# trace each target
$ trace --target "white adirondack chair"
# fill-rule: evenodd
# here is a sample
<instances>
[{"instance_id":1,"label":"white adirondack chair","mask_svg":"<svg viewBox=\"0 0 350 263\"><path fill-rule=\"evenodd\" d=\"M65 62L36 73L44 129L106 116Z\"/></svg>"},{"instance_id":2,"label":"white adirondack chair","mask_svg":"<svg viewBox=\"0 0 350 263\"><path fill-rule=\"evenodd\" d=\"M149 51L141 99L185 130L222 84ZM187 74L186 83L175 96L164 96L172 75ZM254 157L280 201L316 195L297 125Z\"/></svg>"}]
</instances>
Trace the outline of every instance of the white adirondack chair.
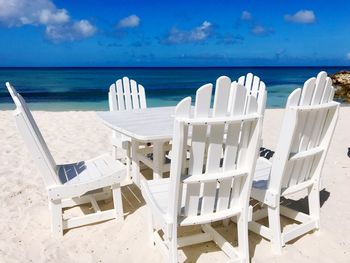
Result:
<instances>
[{"instance_id":1,"label":"white adirondack chair","mask_svg":"<svg viewBox=\"0 0 350 263\"><path fill-rule=\"evenodd\" d=\"M249 223L249 229L270 240L274 251L280 253L287 242L312 230L319 228L320 212L320 176L325 159L336 124L339 110L339 104L333 101L334 91L331 80L325 72L320 72L316 78L312 78L306 81L302 90L300 88L293 91L288 99L281 131L275 154L271 162L264 158L259 158L255 174L251 196L264 204L265 208L256 211L253 215L253 221ZM308 193L309 215L280 205L280 198L300 191L304 191ZM301 223L294 227L281 231L280 214ZM269 226L267 227L256 222L268 215Z\"/></svg>"},{"instance_id":2,"label":"white adirondack chair","mask_svg":"<svg viewBox=\"0 0 350 263\"><path fill-rule=\"evenodd\" d=\"M241 76L238 80L238 84L243 85L247 90L247 96L251 95L252 96L257 99L258 107L258 112L263 115L266 105L266 100L267 94L265 82L261 81L259 77L255 76L251 73L249 73L245 76Z\"/></svg>"},{"instance_id":3,"label":"white adirondack chair","mask_svg":"<svg viewBox=\"0 0 350 263\"><path fill-rule=\"evenodd\" d=\"M138 109L142 109L147 108L145 90L143 86L139 84L134 80L128 78L128 77L124 77L118 80L110 86L108 94L109 104L109 111L118 111ZM127 176L130 177L131 148L131 139L124 135L117 132L113 131L112 137L113 153L115 159L120 159L117 149L123 149L125 153L127 168Z\"/></svg>"},{"instance_id":4,"label":"white adirondack chair","mask_svg":"<svg viewBox=\"0 0 350 263\"><path fill-rule=\"evenodd\" d=\"M175 115L170 178L146 181L142 180L141 186L142 192L150 211L150 239L158 244L169 262L178 262L177 249L181 247L212 240L232 259L236 259L240 262L249 262L248 228L249 208L249 197L251 189L252 180L258 153L258 145L261 131L260 116L257 112L257 102L252 96L248 97L248 111L244 112L246 89L242 86L237 84L231 109L227 112L231 81L228 77L220 77L217 82L212 114L210 108L212 85L208 84L197 90L193 116L191 112L191 97L186 98L177 105ZM229 244L209 223L221 220L238 216L238 250ZM177 236L178 226L201 225L203 233L179 238ZM189 169L186 164L188 141L190 146ZM162 239L157 231L161 229L165 233Z\"/></svg>"},{"instance_id":5,"label":"white adirondack chair","mask_svg":"<svg viewBox=\"0 0 350 263\"><path fill-rule=\"evenodd\" d=\"M120 187L120 183L126 176L126 170L124 165L118 161L114 160L109 155L105 155L86 161L69 164L57 165L52 156L30 111L21 95L17 93L11 84L7 82L6 85L16 105L16 109L14 113L17 126L26 144L32 155L32 157L43 176L47 191L52 220L52 230L54 235L59 236L63 235L63 230L115 218L122 221L123 219L123 211ZM63 219L63 208L76 206L85 203L91 203L95 213L73 218ZM101 211L96 201L108 199L110 196L110 192L96 190L105 188L109 187L112 189L114 208L106 211Z\"/></svg>"}]
</instances>

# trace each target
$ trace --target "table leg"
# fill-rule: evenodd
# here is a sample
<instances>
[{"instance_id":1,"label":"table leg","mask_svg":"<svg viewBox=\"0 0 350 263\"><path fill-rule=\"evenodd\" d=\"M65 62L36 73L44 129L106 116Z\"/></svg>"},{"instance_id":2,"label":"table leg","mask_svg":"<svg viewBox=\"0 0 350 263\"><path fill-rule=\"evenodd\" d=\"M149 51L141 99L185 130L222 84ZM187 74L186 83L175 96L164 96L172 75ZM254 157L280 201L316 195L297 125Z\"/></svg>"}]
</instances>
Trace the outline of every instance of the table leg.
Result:
<instances>
[{"instance_id":1,"label":"table leg","mask_svg":"<svg viewBox=\"0 0 350 263\"><path fill-rule=\"evenodd\" d=\"M131 142L131 150L132 168L132 179L135 184L139 187L140 187L140 163L138 159L138 153L137 153L139 146L139 142L135 140L132 139Z\"/></svg>"},{"instance_id":2,"label":"table leg","mask_svg":"<svg viewBox=\"0 0 350 263\"><path fill-rule=\"evenodd\" d=\"M153 179L159 179L163 177L163 169L165 156L164 149L164 142L162 141L155 141L153 145Z\"/></svg>"}]
</instances>

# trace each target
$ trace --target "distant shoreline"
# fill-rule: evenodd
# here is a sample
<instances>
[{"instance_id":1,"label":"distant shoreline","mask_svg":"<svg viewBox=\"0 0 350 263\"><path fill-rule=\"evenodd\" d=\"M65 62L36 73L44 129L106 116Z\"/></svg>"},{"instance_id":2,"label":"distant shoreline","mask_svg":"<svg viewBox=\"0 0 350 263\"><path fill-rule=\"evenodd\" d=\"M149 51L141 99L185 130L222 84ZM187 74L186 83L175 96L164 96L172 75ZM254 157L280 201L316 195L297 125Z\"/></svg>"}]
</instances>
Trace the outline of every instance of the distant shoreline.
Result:
<instances>
[{"instance_id":1,"label":"distant shoreline","mask_svg":"<svg viewBox=\"0 0 350 263\"><path fill-rule=\"evenodd\" d=\"M0 68L0 82L3 86L0 90L0 110L7 110L12 108L13 104L5 87L5 82L10 81L28 102L32 110L46 110L50 111L81 110L85 111L108 110L108 92L111 84L115 83L117 79L127 76L145 87L148 107L174 106L182 99L188 96L195 97L196 90L204 84L211 83L215 86L216 79L223 75L230 77L232 81L237 80L241 76L251 72L265 82L268 91L267 108L284 108L288 95L295 89L303 86L304 82L311 77L315 76L323 69L330 74L350 68L340 67L304 67L160 67L127 67L123 68L115 67L34 67Z\"/></svg>"},{"instance_id":2,"label":"distant shoreline","mask_svg":"<svg viewBox=\"0 0 350 263\"><path fill-rule=\"evenodd\" d=\"M3 69L40 69L38 70L47 69L214 69L230 69L245 68L249 69L270 68L272 69L277 68L319 68L341 68L350 69L350 65L342 65L338 66L334 65L329 66L323 65L325 66L315 66L311 65L305 66L299 66L295 65L289 66L265 66L259 65L261 66L0 66L0 70Z\"/></svg>"}]
</instances>

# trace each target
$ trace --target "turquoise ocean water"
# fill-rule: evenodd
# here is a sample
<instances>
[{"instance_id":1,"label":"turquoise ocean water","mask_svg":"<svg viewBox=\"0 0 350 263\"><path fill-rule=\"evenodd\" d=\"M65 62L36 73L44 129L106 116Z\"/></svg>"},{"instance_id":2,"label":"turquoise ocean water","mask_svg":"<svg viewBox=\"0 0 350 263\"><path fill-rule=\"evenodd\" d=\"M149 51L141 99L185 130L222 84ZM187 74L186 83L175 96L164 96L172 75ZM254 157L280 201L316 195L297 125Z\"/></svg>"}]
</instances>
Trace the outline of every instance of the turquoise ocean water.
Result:
<instances>
[{"instance_id":1,"label":"turquoise ocean water","mask_svg":"<svg viewBox=\"0 0 350 263\"><path fill-rule=\"evenodd\" d=\"M145 87L148 107L176 105L181 99L187 96L194 98L196 90L202 85L208 83L214 83L219 76L226 75L235 81L240 76L250 72L260 77L266 84L268 92L267 108L284 107L287 98L291 91L298 87L302 87L303 83L309 78L315 76L319 71L324 70L331 74L341 70L350 70L346 67L238 67L228 68L223 68L0 68L0 110L6 110L15 108L5 87L5 82L10 81L28 102L31 109L38 110L64 111L69 110L108 110L107 94L109 86L118 79L124 76L134 79Z\"/></svg>"}]
</instances>

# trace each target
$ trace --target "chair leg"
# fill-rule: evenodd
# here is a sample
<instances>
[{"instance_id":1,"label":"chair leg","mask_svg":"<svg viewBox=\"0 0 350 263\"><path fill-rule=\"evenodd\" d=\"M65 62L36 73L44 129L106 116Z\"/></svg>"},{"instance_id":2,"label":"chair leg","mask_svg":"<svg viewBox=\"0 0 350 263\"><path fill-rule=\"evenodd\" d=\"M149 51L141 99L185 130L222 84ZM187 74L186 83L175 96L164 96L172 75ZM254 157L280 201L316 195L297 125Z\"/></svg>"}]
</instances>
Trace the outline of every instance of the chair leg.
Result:
<instances>
[{"instance_id":1,"label":"chair leg","mask_svg":"<svg viewBox=\"0 0 350 263\"><path fill-rule=\"evenodd\" d=\"M131 159L132 161L131 156L131 145L129 142L126 150L126 159L127 173L127 177L130 181L131 179Z\"/></svg>"},{"instance_id":2,"label":"chair leg","mask_svg":"<svg viewBox=\"0 0 350 263\"><path fill-rule=\"evenodd\" d=\"M172 263L178 263L178 258L177 241L177 227L176 225L174 226L173 224L172 229L171 237L168 238L169 243L168 249L169 247L169 262Z\"/></svg>"},{"instance_id":3,"label":"chair leg","mask_svg":"<svg viewBox=\"0 0 350 263\"><path fill-rule=\"evenodd\" d=\"M57 200L53 201L49 201L49 208L51 212L51 226L52 232L55 237L62 237L63 235L63 222L62 205L61 200Z\"/></svg>"},{"instance_id":4,"label":"chair leg","mask_svg":"<svg viewBox=\"0 0 350 263\"><path fill-rule=\"evenodd\" d=\"M281 254L282 252L282 245L283 247L281 230L280 213L280 206L278 206L274 208L272 207L268 207L268 212L269 228L271 232L271 244L273 252L277 254Z\"/></svg>"},{"instance_id":5,"label":"chair leg","mask_svg":"<svg viewBox=\"0 0 350 263\"><path fill-rule=\"evenodd\" d=\"M132 140L131 143L131 147L132 165L132 179L135 184L139 187L140 187L140 163L137 157L137 151L139 146L139 142L135 140Z\"/></svg>"},{"instance_id":6,"label":"chair leg","mask_svg":"<svg viewBox=\"0 0 350 263\"><path fill-rule=\"evenodd\" d=\"M320 227L320 197L318 185L316 182L309 192L308 200L309 208L309 213L312 218L316 221L316 226L318 230Z\"/></svg>"},{"instance_id":7,"label":"chair leg","mask_svg":"<svg viewBox=\"0 0 350 263\"><path fill-rule=\"evenodd\" d=\"M242 211L242 212L237 218L237 223L238 243L238 249L239 253L242 257L242 261L239 262L242 262L249 263L249 248L248 229L248 212L246 211Z\"/></svg>"},{"instance_id":8,"label":"chair leg","mask_svg":"<svg viewBox=\"0 0 350 263\"><path fill-rule=\"evenodd\" d=\"M118 149L114 144L112 147L112 156L114 160L118 160Z\"/></svg>"},{"instance_id":9,"label":"chair leg","mask_svg":"<svg viewBox=\"0 0 350 263\"><path fill-rule=\"evenodd\" d=\"M124 221L123 208L120 184L118 183L113 185L112 186L112 190L114 207L115 211L115 218L119 221Z\"/></svg>"}]
</instances>

